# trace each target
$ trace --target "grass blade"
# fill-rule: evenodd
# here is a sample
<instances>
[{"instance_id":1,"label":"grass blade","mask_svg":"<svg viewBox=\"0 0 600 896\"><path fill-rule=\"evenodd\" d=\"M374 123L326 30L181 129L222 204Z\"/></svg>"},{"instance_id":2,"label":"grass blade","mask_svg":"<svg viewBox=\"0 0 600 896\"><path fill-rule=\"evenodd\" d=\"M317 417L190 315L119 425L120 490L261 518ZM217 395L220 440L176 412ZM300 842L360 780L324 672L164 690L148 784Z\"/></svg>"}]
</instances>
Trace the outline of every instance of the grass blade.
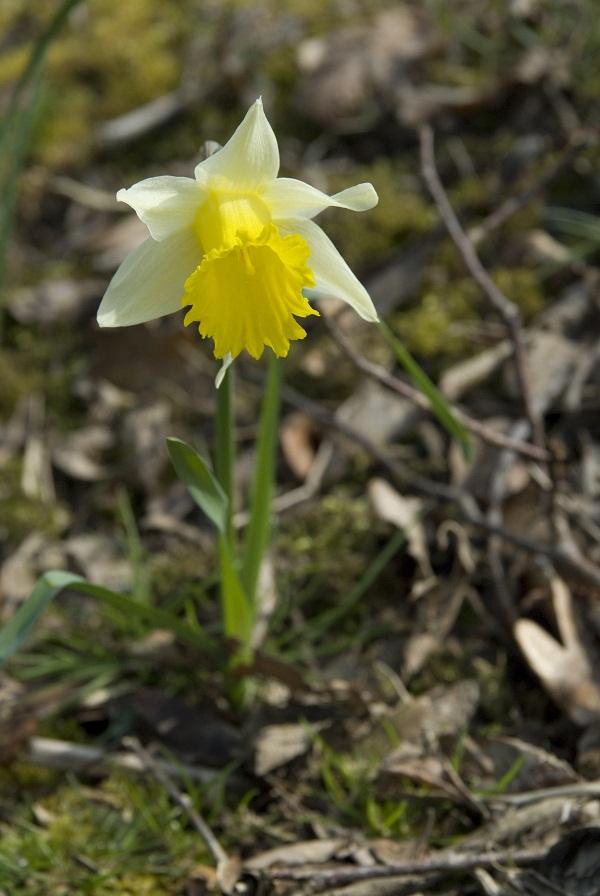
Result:
<instances>
[{"instance_id":1,"label":"grass blade","mask_svg":"<svg viewBox=\"0 0 600 896\"><path fill-rule=\"evenodd\" d=\"M557 230L571 237L588 241L594 244L600 243L600 217L589 213L566 207L552 207L547 209L546 216L548 223Z\"/></svg>"},{"instance_id":2,"label":"grass blade","mask_svg":"<svg viewBox=\"0 0 600 896\"><path fill-rule=\"evenodd\" d=\"M28 104L22 112L16 115L13 128L10 133L12 140L2 142L0 151L3 155L0 183L2 199L0 207L0 291L5 277L8 244L13 230L18 193L19 177L24 164L30 142L31 134L38 114L42 80L39 72L34 82Z\"/></svg>"},{"instance_id":3,"label":"grass blade","mask_svg":"<svg viewBox=\"0 0 600 896\"><path fill-rule=\"evenodd\" d=\"M71 588L102 601L107 604L131 615L137 615L147 623L172 631L180 640L203 651L214 652L216 648L210 637L186 625L166 611L94 584L73 573L62 571L50 571L38 579L30 595L23 603L9 622L0 631L0 667L4 664L23 644L49 604L65 590Z\"/></svg>"},{"instance_id":4,"label":"grass blade","mask_svg":"<svg viewBox=\"0 0 600 896\"><path fill-rule=\"evenodd\" d=\"M269 365L266 389L262 408L250 505L250 518L245 537L241 578L250 600L254 602L262 560L269 543L271 516L271 505L274 488L280 403L281 365L277 357L272 355L269 361Z\"/></svg>"},{"instance_id":5,"label":"grass blade","mask_svg":"<svg viewBox=\"0 0 600 896\"><path fill-rule=\"evenodd\" d=\"M400 548L406 544L406 533L402 530L398 530L390 539L373 559L358 582L338 605L320 615L310 623L311 634L323 634L339 621L358 604L368 589L376 580Z\"/></svg>"},{"instance_id":6,"label":"grass blade","mask_svg":"<svg viewBox=\"0 0 600 896\"><path fill-rule=\"evenodd\" d=\"M229 541L224 535L219 537L219 547L222 605L224 631L227 638L232 638L240 642L245 655L251 640L254 622L254 615L251 604L241 583L235 565Z\"/></svg>"},{"instance_id":7,"label":"grass blade","mask_svg":"<svg viewBox=\"0 0 600 896\"><path fill-rule=\"evenodd\" d=\"M2 163L0 182L0 195L2 199L0 214L0 292L5 278L7 250L13 228L18 191L18 179L24 164L31 135L38 111L43 66L46 54L52 42L60 31L70 13L82 0L63 0L34 44L28 62L15 85L0 125L0 159ZM0 328L2 324L3 309L0 304ZM30 88L30 96L25 95Z\"/></svg>"},{"instance_id":8,"label":"grass blade","mask_svg":"<svg viewBox=\"0 0 600 896\"><path fill-rule=\"evenodd\" d=\"M458 421L444 398L437 388L403 344L383 321L379 321L379 327L384 337L394 352L397 359L404 368L414 383L428 399L434 414L450 435L458 441L462 448L465 458L469 459L471 455L471 442L469 434L465 427Z\"/></svg>"},{"instance_id":9,"label":"grass blade","mask_svg":"<svg viewBox=\"0 0 600 896\"><path fill-rule=\"evenodd\" d=\"M45 59L46 54L51 44L60 31L69 14L83 0L63 0L35 42L27 64L20 76L13 90L6 112L0 125L0 146L9 133L18 110L22 95L39 74Z\"/></svg>"}]
</instances>

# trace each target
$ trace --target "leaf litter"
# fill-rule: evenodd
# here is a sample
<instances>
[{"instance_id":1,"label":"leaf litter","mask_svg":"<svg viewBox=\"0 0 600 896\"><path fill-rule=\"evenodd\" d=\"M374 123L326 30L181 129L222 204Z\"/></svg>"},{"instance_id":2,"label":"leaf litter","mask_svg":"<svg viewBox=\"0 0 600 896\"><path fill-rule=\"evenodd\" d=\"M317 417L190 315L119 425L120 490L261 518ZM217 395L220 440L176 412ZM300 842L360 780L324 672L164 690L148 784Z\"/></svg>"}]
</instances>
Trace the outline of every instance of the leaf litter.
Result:
<instances>
[{"instance_id":1,"label":"leaf litter","mask_svg":"<svg viewBox=\"0 0 600 896\"><path fill-rule=\"evenodd\" d=\"M424 407L410 402L392 353L333 307L331 315L361 356L385 369L388 385L359 369L316 324L311 342L290 357L277 496L277 537L266 575L264 612L252 666L253 702L243 714L228 705L219 668L169 631L72 594L62 598L7 670L0 686L1 819L0 890L25 896L47 893L324 893L350 896L414 893L593 896L599 892L600 761L598 453L597 236L555 209L593 211L598 151L589 127L598 48L584 38L592 0L575 0L565 21L558 4L466 2L462 13L437 4L372 4L350 14L312 9L290 1L273 15L253 4L210 9L197 43L179 34L196 71L226 73L226 89L207 74L203 110L219 138L228 128L223 89L235 119L250 90L268 93L288 137L282 149L287 171L326 189L337 177L384 159L411 220L377 220L378 255L363 234L339 232L340 248L351 253L381 312L450 401L485 430L473 430L473 456L465 460ZM161 440L172 433L197 445L210 436L213 411L213 367L195 342L165 321L107 337L94 331L93 318L100 287L143 233L107 202L117 182L154 167L157 149L176 174L197 151L198 111L185 90L159 78L163 95L137 97L101 125L67 181L48 159L61 157L58 132L25 170L23 207L7 284L6 329L0 355L0 609L5 620L21 605L40 571L66 566L112 588L138 588L138 597L196 626L215 631L213 550L205 521L171 478ZM447 238L440 206L419 181L416 125L433 125L438 179L483 265L521 314L530 403L524 402L513 338L463 267L465 245ZM239 442L251 441L262 387L242 363ZM9 51L29 36L26 22L8 33ZM244 464L239 465L238 523L244 521ZM107 59L90 57L91 70L105 84ZM532 427L541 418L545 437L533 455ZM50 60L50 76L63 78L71 62ZM448 321L439 311L453 301L460 312ZM124 162L108 144L116 132ZM34 182L43 184L33 212ZM83 87L72 72L68 91Z\"/></svg>"}]
</instances>

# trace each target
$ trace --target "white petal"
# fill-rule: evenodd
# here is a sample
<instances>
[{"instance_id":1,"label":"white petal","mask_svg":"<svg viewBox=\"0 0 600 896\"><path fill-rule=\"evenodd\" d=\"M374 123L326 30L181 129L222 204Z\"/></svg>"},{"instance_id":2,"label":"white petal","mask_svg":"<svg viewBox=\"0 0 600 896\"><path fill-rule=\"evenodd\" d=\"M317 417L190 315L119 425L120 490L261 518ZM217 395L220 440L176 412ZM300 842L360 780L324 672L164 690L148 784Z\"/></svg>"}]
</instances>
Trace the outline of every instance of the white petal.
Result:
<instances>
[{"instance_id":1,"label":"white petal","mask_svg":"<svg viewBox=\"0 0 600 896\"><path fill-rule=\"evenodd\" d=\"M221 385L224 379L226 373L229 368L234 360L231 354L228 353L223 357L221 366L216 376L215 381L216 388L218 389Z\"/></svg>"},{"instance_id":2,"label":"white petal","mask_svg":"<svg viewBox=\"0 0 600 896\"><path fill-rule=\"evenodd\" d=\"M327 295L336 297L346 302L364 319L375 323L379 318L368 292L356 277L333 244L318 225L311 221L301 218L278 222L279 229L286 234L298 234L306 240L311 251L308 264L315 276L316 286L314 290L305 290L306 295Z\"/></svg>"},{"instance_id":3,"label":"white petal","mask_svg":"<svg viewBox=\"0 0 600 896\"><path fill-rule=\"evenodd\" d=\"M258 99L251 107L242 122L224 147L199 164L195 171L196 178L203 184L208 176L222 177L242 187L252 188L267 182L276 177L279 169L279 152L276 138L263 110L262 100Z\"/></svg>"},{"instance_id":4,"label":"white petal","mask_svg":"<svg viewBox=\"0 0 600 896\"><path fill-rule=\"evenodd\" d=\"M117 199L130 205L148 228L152 237L156 240L162 240L176 232L192 227L197 212L205 196L204 190L196 180L184 177L160 176L138 182L128 189L122 189L117 194Z\"/></svg>"},{"instance_id":5,"label":"white petal","mask_svg":"<svg viewBox=\"0 0 600 896\"><path fill-rule=\"evenodd\" d=\"M98 324L103 327L127 326L140 323L172 313L180 309L186 279L200 263L201 253L194 230L189 229L158 242L150 238L128 255L113 277L103 298L97 316Z\"/></svg>"},{"instance_id":6,"label":"white petal","mask_svg":"<svg viewBox=\"0 0 600 896\"><path fill-rule=\"evenodd\" d=\"M333 202L338 206L359 212L369 210L377 206L379 199L378 194L371 183L365 182L346 189L335 194L331 198Z\"/></svg>"},{"instance_id":7,"label":"white petal","mask_svg":"<svg viewBox=\"0 0 600 896\"><path fill-rule=\"evenodd\" d=\"M378 196L371 184L363 183L347 189L330 197L321 191L299 180L288 178L278 178L267 184L263 197L270 207L274 219L280 218L301 217L312 218L328 207L334 206L356 211L364 211L372 208L378 203Z\"/></svg>"}]
</instances>

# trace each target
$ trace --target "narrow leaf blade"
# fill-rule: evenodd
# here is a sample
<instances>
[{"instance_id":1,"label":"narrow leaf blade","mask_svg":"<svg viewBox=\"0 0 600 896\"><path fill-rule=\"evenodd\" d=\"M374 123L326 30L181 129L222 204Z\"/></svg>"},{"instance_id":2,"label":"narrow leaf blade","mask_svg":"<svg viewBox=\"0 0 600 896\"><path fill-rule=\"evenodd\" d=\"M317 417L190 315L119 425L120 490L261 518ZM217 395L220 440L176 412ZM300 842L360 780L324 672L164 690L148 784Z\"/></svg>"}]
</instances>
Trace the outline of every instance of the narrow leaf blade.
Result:
<instances>
[{"instance_id":1,"label":"narrow leaf blade","mask_svg":"<svg viewBox=\"0 0 600 896\"><path fill-rule=\"evenodd\" d=\"M465 427L457 420L448 404L440 392L403 344L383 321L379 321L379 326L384 337L394 352L397 359L404 368L415 384L429 400L433 413L451 436L457 440L461 446L466 459L471 457L471 442L469 434Z\"/></svg>"},{"instance_id":2,"label":"narrow leaf blade","mask_svg":"<svg viewBox=\"0 0 600 896\"><path fill-rule=\"evenodd\" d=\"M50 603L69 587L133 615L137 614L149 624L172 631L180 640L204 651L214 651L214 644L209 637L185 624L168 612L90 582L75 574L64 571L55 570L48 572L39 578L30 595L23 603L15 614L0 631L0 667L19 650Z\"/></svg>"},{"instance_id":3,"label":"narrow leaf blade","mask_svg":"<svg viewBox=\"0 0 600 896\"><path fill-rule=\"evenodd\" d=\"M281 375L281 363L274 355L270 360L265 394L261 414L260 426L250 504L250 520L246 530L245 537L241 578L250 600L254 603L262 559L268 546L271 526L271 506L274 487L279 419Z\"/></svg>"},{"instance_id":4,"label":"narrow leaf blade","mask_svg":"<svg viewBox=\"0 0 600 896\"><path fill-rule=\"evenodd\" d=\"M249 648L254 622L252 606L238 576L229 543L225 537L221 536L219 545L220 557L221 584L223 608L223 623L226 636L240 642L242 649Z\"/></svg>"},{"instance_id":5,"label":"narrow leaf blade","mask_svg":"<svg viewBox=\"0 0 600 896\"><path fill-rule=\"evenodd\" d=\"M172 437L167 439L167 445L171 461L178 477L185 484L193 498L220 533L225 532L227 526L228 510L228 499L223 489L205 461L193 448L181 440Z\"/></svg>"}]
</instances>

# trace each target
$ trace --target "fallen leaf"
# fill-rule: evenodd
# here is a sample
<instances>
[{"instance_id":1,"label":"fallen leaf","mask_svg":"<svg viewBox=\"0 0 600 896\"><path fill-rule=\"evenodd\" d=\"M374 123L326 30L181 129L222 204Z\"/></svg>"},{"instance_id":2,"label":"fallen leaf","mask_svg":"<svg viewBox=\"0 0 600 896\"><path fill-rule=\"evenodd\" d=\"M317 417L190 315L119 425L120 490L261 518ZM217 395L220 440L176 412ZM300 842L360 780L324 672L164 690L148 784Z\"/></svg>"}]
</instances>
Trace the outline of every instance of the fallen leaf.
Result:
<instances>
[{"instance_id":1,"label":"fallen leaf","mask_svg":"<svg viewBox=\"0 0 600 896\"><path fill-rule=\"evenodd\" d=\"M303 412L299 411L287 415L281 422L280 431L280 436L283 454L291 470L298 479L304 480L312 467L315 457L315 449L314 440L316 429L314 423L310 417Z\"/></svg>"},{"instance_id":2,"label":"fallen leaf","mask_svg":"<svg viewBox=\"0 0 600 896\"><path fill-rule=\"evenodd\" d=\"M417 564L423 577L431 580L434 576L429 557L425 532L422 520L424 503L420 498L403 496L398 492L385 480L376 478L370 481L368 487L368 494L375 511L380 518L396 526L406 533L409 552Z\"/></svg>"},{"instance_id":3,"label":"fallen leaf","mask_svg":"<svg viewBox=\"0 0 600 896\"><path fill-rule=\"evenodd\" d=\"M587 724L600 718L600 684L593 670L598 668L597 661L590 656L588 647L581 639L571 595L565 583L555 575L552 581L552 592L554 611L562 642L558 641L534 621L527 619L519 619L514 626L515 637L527 661L548 692L563 708L577 724Z\"/></svg>"},{"instance_id":4,"label":"fallen leaf","mask_svg":"<svg viewBox=\"0 0 600 896\"><path fill-rule=\"evenodd\" d=\"M290 723L269 725L260 730L255 740L254 749L254 771L259 777L263 777L275 769L285 765L309 751L312 741L311 734L304 725Z\"/></svg>"}]
</instances>

